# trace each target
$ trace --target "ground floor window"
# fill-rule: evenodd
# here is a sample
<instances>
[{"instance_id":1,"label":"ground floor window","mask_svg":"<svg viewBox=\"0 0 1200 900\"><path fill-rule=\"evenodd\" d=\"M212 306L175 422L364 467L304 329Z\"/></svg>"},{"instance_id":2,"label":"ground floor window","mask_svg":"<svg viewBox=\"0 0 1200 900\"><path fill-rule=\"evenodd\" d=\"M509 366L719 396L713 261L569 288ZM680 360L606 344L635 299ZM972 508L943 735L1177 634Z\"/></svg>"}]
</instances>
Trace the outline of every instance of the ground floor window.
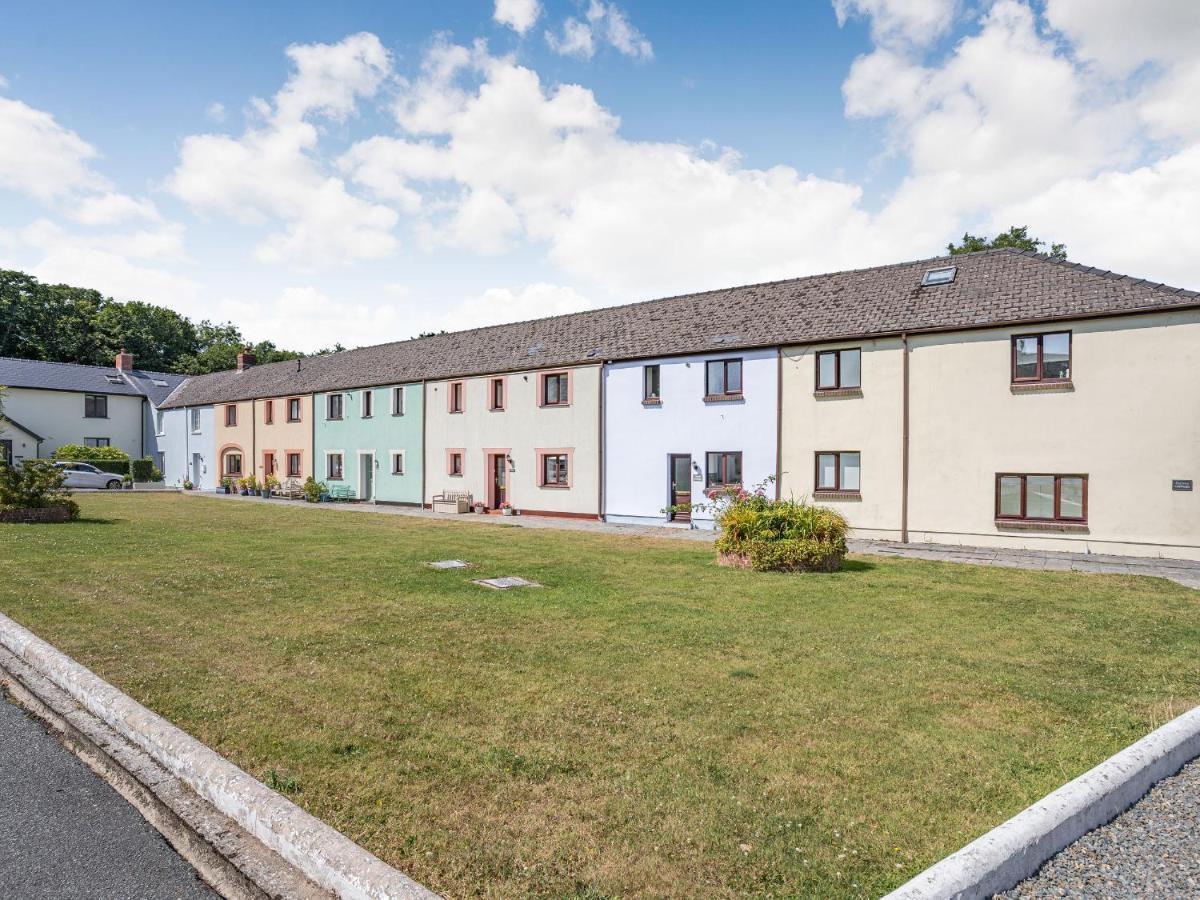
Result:
<instances>
[{"instance_id":1,"label":"ground floor window","mask_svg":"<svg viewBox=\"0 0 1200 900\"><path fill-rule=\"evenodd\" d=\"M719 451L706 453L706 488L742 485L742 452Z\"/></svg>"},{"instance_id":2,"label":"ground floor window","mask_svg":"<svg viewBox=\"0 0 1200 900\"><path fill-rule=\"evenodd\" d=\"M84 437L84 446L98 448L111 446L110 438L104 437Z\"/></svg>"},{"instance_id":3,"label":"ground floor window","mask_svg":"<svg viewBox=\"0 0 1200 900\"><path fill-rule=\"evenodd\" d=\"M1085 522L1087 517L1087 475L1029 474L1003 473L996 476L996 518L1009 520Z\"/></svg>"},{"instance_id":4,"label":"ground floor window","mask_svg":"<svg viewBox=\"0 0 1200 900\"><path fill-rule=\"evenodd\" d=\"M226 476L239 477L242 475L242 456L241 452L235 451L228 451L224 456L224 460L223 471Z\"/></svg>"},{"instance_id":5,"label":"ground floor window","mask_svg":"<svg viewBox=\"0 0 1200 900\"><path fill-rule=\"evenodd\" d=\"M448 474L451 476L463 476L463 452L453 451L448 454Z\"/></svg>"},{"instance_id":6,"label":"ground floor window","mask_svg":"<svg viewBox=\"0 0 1200 900\"><path fill-rule=\"evenodd\" d=\"M342 480L344 476L343 473L343 453L327 453L327 478L331 480Z\"/></svg>"},{"instance_id":7,"label":"ground floor window","mask_svg":"<svg viewBox=\"0 0 1200 900\"><path fill-rule=\"evenodd\" d=\"M859 451L823 451L816 454L816 470L815 487L816 491L858 492L860 488L861 465Z\"/></svg>"},{"instance_id":8,"label":"ground floor window","mask_svg":"<svg viewBox=\"0 0 1200 900\"><path fill-rule=\"evenodd\" d=\"M288 476L293 478L300 477L302 465L300 453L287 453L287 472Z\"/></svg>"},{"instance_id":9,"label":"ground floor window","mask_svg":"<svg viewBox=\"0 0 1200 900\"><path fill-rule=\"evenodd\" d=\"M404 451L393 451L391 455L392 459L392 475L403 475L405 470Z\"/></svg>"},{"instance_id":10,"label":"ground floor window","mask_svg":"<svg viewBox=\"0 0 1200 900\"><path fill-rule=\"evenodd\" d=\"M569 487L568 455L564 453L547 453L542 456L541 471L542 485L550 487Z\"/></svg>"}]
</instances>

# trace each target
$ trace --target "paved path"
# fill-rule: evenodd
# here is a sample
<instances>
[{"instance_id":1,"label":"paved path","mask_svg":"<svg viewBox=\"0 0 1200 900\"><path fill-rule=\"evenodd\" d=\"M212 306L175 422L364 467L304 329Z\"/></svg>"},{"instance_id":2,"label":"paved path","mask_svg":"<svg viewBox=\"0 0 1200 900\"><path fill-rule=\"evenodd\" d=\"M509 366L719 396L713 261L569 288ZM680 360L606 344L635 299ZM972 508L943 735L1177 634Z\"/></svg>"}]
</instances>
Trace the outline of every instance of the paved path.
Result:
<instances>
[{"instance_id":1,"label":"paved path","mask_svg":"<svg viewBox=\"0 0 1200 900\"><path fill-rule=\"evenodd\" d=\"M1047 862L1038 873L1000 897L1024 900L1057 897L1084 898L1200 898L1200 759L1184 767L1177 775L1159 782L1141 801L1106 825L1088 833Z\"/></svg>"},{"instance_id":2,"label":"paved path","mask_svg":"<svg viewBox=\"0 0 1200 900\"><path fill-rule=\"evenodd\" d=\"M0 898L65 900L167 900L218 897L140 814L39 724L0 693Z\"/></svg>"},{"instance_id":3,"label":"paved path","mask_svg":"<svg viewBox=\"0 0 1200 900\"><path fill-rule=\"evenodd\" d=\"M910 544L852 539L847 544L854 553L1047 571L1072 571L1105 574L1127 574L1166 578L1188 587L1200 589L1200 562L1157 558L928 544ZM388 514L480 525L554 529L711 542L713 531L675 527L623 525L592 520L539 516L482 516L471 514L454 516L411 507L349 503L329 503L320 505L298 504L317 510ZM238 495L190 492L190 496L237 502L297 505L296 501L242 497Z\"/></svg>"}]
</instances>

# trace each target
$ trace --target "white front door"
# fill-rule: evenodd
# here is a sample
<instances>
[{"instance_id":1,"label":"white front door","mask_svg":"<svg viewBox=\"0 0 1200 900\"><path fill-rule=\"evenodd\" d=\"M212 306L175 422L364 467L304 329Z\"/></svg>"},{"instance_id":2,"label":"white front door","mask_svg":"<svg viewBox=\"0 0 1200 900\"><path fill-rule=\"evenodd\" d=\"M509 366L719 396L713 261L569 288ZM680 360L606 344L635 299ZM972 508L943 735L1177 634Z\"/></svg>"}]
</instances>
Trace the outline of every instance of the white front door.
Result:
<instances>
[{"instance_id":1,"label":"white front door","mask_svg":"<svg viewBox=\"0 0 1200 900\"><path fill-rule=\"evenodd\" d=\"M374 464L375 458L373 454L359 454L360 467L359 490L359 496L361 500L369 501L374 499Z\"/></svg>"},{"instance_id":2,"label":"white front door","mask_svg":"<svg viewBox=\"0 0 1200 900\"><path fill-rule=\"evenodd\" d=\"M196 489L199 489L201 480L201 455L195 452L192 457L191 474L191 480Z\"/></svg>"}]
</instances>

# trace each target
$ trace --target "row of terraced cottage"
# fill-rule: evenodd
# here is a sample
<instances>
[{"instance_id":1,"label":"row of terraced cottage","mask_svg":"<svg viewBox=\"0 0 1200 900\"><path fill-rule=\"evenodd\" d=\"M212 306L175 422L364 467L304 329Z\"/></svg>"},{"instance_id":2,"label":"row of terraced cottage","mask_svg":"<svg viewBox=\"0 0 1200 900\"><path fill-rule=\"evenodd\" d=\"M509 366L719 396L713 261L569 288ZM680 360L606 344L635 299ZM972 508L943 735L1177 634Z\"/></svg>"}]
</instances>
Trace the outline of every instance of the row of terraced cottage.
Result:
<instances>
[{"instance_id":1,"label":"row of terraced cottage","mask_svg":"<svg viewBox=\"0 0 1200 900\"><path fill-rule=\"evenodd\" d=\"M685 510L714 488L736 484L837 506L859 537L1200 558L1200 502L1191 487L1200 462L1200 294L1017 251L994 251L709 292L430 337L259 367L246 357L237 370L187 379L161 404L158 424L167 479L213 489L222 476L314 477L364 500L429 506L437 495L466 492L493 511L506 503L526 514L601 518L613 522L710 525L703 512Z\"/></svg>"}]
</instances>

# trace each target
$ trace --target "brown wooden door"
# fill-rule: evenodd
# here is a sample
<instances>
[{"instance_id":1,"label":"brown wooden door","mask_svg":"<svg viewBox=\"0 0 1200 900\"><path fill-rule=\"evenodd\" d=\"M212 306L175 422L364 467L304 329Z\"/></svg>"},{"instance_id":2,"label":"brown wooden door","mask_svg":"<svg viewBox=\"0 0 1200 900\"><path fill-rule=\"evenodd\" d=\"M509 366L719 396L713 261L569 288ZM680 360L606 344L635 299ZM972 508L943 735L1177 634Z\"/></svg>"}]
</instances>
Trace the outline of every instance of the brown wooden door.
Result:
<instances>
[{"instance_id":1,"label":"brown wooden door","mask_svg":"<svg viewBox=\"0 0 1200 900\"><path fill-rule=\"evenodd\" d=\"M670 493L671 505L677 509L670 514L671 521L690 522L691 486L691 455L672 454L670 458Z\"/></svg>"},{"instance_id":2,"label":"brown wooden door","mask_svg":"<svg viewBox=\"0 0 1200 900\"><path fill-rule=\"evenodd\" d=\"M506 460L504 454L494 454L490 457L491 463L491 470L489 506L493 509L497 509L506 501Z\"/></svg>"},{"instance_id":3,"label":"brown wooden door","mask_svg":"<svg viewBox=\"0 0 1200 900\"><path fill-rule=\"evenodd\" d=\"M275 454L272 452L264 452L263 461L264 476L268 475L275 474L276 465L275 464Z\"/></svg>"}]
</instances>

